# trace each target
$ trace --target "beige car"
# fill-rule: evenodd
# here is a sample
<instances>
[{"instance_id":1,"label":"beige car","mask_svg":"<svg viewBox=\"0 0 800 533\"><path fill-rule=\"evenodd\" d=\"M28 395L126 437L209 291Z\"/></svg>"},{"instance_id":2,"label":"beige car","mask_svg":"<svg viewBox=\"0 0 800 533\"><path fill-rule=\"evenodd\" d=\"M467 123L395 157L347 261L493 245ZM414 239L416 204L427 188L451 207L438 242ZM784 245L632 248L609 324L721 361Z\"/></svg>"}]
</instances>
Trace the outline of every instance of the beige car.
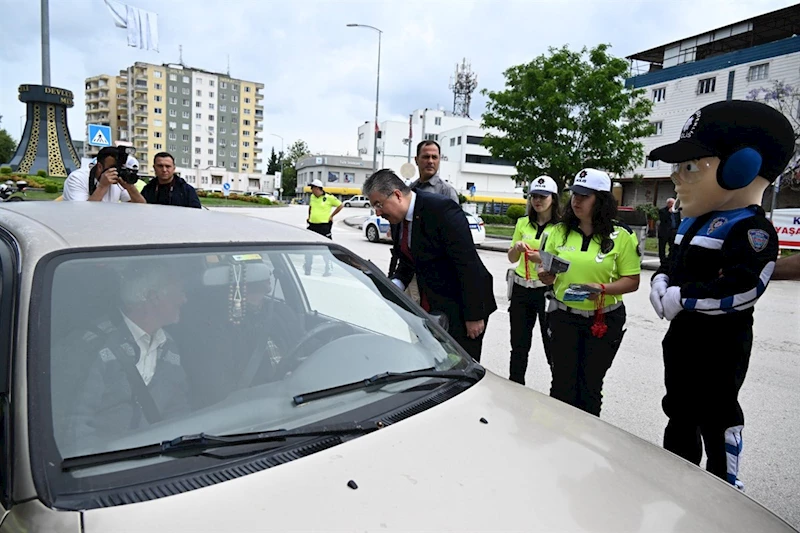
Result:
<instances>
[{"instance_id":1,"label":"beige car","mask_svg":"<svg viewBox=\"0 0 800 533\"><path fill-rule=\"evenodd\" d=\"M232 214L152 205L62 202L22 202L0 208L0 323L3 417L0 439L0 532L385 531L789 532L793 528L752 499L682 459L587 414L486 371L457 347L435 318L415 306L372 265L330 241L302 229ZM322 277L325 261L316 258L311 275L300 274L308 255L334 262L333 276Z\"/></svg>"}]
</instances>

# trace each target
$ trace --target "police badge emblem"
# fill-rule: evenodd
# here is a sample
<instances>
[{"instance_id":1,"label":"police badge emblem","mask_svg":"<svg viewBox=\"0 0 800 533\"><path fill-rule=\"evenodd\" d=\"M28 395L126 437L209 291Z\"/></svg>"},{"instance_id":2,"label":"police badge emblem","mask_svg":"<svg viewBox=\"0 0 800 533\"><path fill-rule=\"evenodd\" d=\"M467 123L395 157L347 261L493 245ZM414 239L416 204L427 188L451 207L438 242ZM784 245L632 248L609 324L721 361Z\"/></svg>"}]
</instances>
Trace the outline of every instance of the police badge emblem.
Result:
<instances>
[{"instance_id":1,"label":"police badge emblem","mask_svg":"<svg viewBox=\"0 0 800 533\"><path fill-rule=\"evenodd\" d=\"M727 221L727 219L723 217L717 217L710 223L707 231L707 235L711 235L715 231L724 225Z\"/></svg>"},{"instance_id":2,"label":"police badge emblem","mask_svg":"<svg viewBox=\"0 0 800 533\"><path fill-rule=\"evenodd\" d=\"M759 229L752 229L748 231L748 240L751 246L756 252L760 252L764 250L767 246L769 242L769 236L767 232L763 230Z\"/></svg>"}]
</instances>

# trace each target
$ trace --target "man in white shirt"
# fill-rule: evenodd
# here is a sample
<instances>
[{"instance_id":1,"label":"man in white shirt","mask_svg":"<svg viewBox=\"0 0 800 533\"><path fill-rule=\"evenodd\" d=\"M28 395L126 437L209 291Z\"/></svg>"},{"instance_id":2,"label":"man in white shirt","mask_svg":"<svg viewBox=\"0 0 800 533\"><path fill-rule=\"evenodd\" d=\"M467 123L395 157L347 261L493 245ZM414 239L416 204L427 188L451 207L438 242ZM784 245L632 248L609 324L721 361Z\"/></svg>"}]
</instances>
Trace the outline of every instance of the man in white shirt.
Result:
<instances>
[{"instance_id":1,"label":"man in white shirt","mask_svg":"<svg viewBox=\"0 0 800 533\"><path fill-rule=\"evenodd\" d=\"M147 203L134 184L129 184L118 176L116 168L118 149L108 147L101 150L96 159L96 164L88 169L81 168L72 172L64 182L63 201L90 201ZM125 167L131 169L138 169L138 162L132 156L128 156ZM90 192L90 180L93 176L96 189Z\"/></svg>"}]
</instances>

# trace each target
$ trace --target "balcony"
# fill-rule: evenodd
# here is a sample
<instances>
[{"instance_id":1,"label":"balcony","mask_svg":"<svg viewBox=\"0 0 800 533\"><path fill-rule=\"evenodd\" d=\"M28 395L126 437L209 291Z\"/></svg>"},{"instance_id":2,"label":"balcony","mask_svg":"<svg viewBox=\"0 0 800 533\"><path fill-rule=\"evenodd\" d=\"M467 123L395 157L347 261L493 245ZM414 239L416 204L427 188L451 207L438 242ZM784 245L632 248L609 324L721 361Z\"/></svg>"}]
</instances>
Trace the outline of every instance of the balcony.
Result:
<instances>
[{"instance_id":1,"label":"balcony","mask_svg":"<svg viewBox=\"0 0 800 533\"><path fill-rule=\"evenodd\" d=\"M148 115L148 111L145 109L143 109L139 108L134 111L134 116L147 117Z\"/></svg>"}]
</instances>

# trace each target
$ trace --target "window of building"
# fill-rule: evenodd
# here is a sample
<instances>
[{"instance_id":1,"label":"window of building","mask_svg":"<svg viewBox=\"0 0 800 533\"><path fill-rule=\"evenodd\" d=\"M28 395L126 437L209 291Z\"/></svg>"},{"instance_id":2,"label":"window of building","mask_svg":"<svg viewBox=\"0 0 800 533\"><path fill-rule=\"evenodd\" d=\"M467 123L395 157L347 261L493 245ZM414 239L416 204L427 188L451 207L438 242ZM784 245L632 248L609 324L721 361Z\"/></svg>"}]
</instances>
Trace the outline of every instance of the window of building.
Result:
<instances>
[{"instance_id":1,"label":"window of building","mask_svg":"<svg viewBox=\"0 0 800 533\"><path fill-rule=\"evenodd\" d=\"M222 184L222 177L220 176L212 176L212 182L210 183L220 185Z\"/></svg>"},{"instance_id":2,"label":"window of building","mask_svg":"<svg viewBox=\"0 0 800 533\"><path fill-rule=\"evenodd\" d=\"M202 119L202 113L195 113L195 119Z\"/></svg>"},{"instance_id":3,"label":"window of building","mask_svg":"<svg viewBox=\"0 0 800 533\"><path fill-rule=\"evenodd\" d=\"M768 79L769 75L769 64L765 62L764 64L754 65L749 68L748 77L748 81L757 81L764 80Z\"/></svg>"},{"instance_id":4,"label":"window of building","mask_svg":"<svg viewBox=\"0 0 800 533\"><path fill-rule=\"evenodd\" d=\"M244 171L249 169L249 164L247 163L243 163L241 169Z\"/></svg>"},{"instance_id":5,"label":"window of building","mask_svg":"<svg viewBox=\"0 0 800 533\"><path fill-rule=\"evenodd\" d=\"M664 87L660 87L662 88L654 89L652 92L652 96L653 102L660 102L665 101L666 92L666 88Z\"/></svg>"},{"instance_id":6,"label":"window of building","mask_svg":"<svg viewBox=\"0 0 800 533\"><path fill-rule=\"evenodd\" d=\"M212 91L209 91L209 97L213 98L215 95L216 94Z\"/></svg>"},{"instance_id":7,"label":"window of building","mask_svg":"<svg viewBox=\"0 0 800 533\"><path fill-rule=\"evenodd\" d=\"M209 106L209 110L214 110L215 108L215 104L213 103L209 103L208 106Z\"/></svg>"},{"instance_id":8,"label":"window of building","mask_svg":"<svg viewBox=\"0 0 800 533\"><path fill-rule=\"evenodd\" d=\"M243 147L248 147L250 146L250 142L248 141L244 141L243 143Z\"/></svg>"},{"instance_id":9,"label":"window of building","mask_svg":"<svg viewBox=\"0 0 800 533\"><path fill-rule=\"evenodd\" d=\"M210 133L214 133L214 126L209 126L208 128L208 132Z\"/></svg>"},{"instance_id":10,"label":"window of building","mask_svg":"<svg viewBox=\"0 0 800 533\"><path fill-rule=\"evenodd\" d=\"M181 158L181 164L185 166L189 164L189 159L187 158ZM192 180L194 179L193 177Z\"/></svg>"},{"instance_id":11,"label":"window of building","mask_svg":"<svg viewBox=\"0 0 800 533\"><path fill-rule=\"evenodd\" d=\"M223 89L227 89L228 84L226 83L228 82L221 82L220 84L220 88Z\"/></svg>"},{"instance_id":12,"label":"window of building","mask_svg":"<svg viewBox=\"0 0 800 533\"><path fill-rule=\"evenodd\" d=\"M183 76L182 79L183 83L187 83L186 84L190 83L190 79L189 76Z\"/></svg>"},{"instance_id":13,"label":"window of building","mask_svg":"<svg viewBox=\"0 0 800 533\"><path fill-rule=\"evenodd\" d=\"M483 141L484 137L476 136L471 136L467 135L466 138L466 144L477 145L481 145L482 141Z\"/></svg>"},{"instance_id":14,"label":"window of building","mask_svg":"<svg viewBox=\"0 0 800 533\"><path fill-rule=\"evenodd\" d=\"M465 158L465 162L468 163L483 164L505 166L515 166L511 162L501 159L496 159L490 156L477 155L473 154L466 154Z\"/></svg>"},{"instance_id":15,"label":"window of building","mask_svg":"<svg viewBox=\"0 0 800 533\"><path fill-rule=\"evenodd\" d=\"M189 147L187 146L182 146L182 152L185 153L189 153Z\"/></svg>"},{"instance_id":16,"label":"window of building","mask_svg":"<svg viewBox=\"0 0 800 533\"><path fill-rule=\"evenodd\" d=\"M250 136L250 131L248 130L243 130L242 135L245 136Z\"/></svg>"},{"instance_id":17,"label":"window of building","mask_svg":"<svg viewBox=\"0 0 800 533\"><path fill-rule=\"evenodd\" d=\"M451 138L450 141L450 145L451 147L455 146L455 138Z\"/></svg>"},{"instance_id":18,"label":"window of building","mask_svg":"<svg viewBox=\"0 0 800 533\"><path fill-rule=\"evenodd\" d=\"M239 99L238 95L232 95L231 100L233 102L238 102L239 100Z\"/></svg>"},{"instance_id":19,"label":"window of building","mask_svg":"<svg viewBox=\"0 0 800 533\"><path fill-rule=\"evenodd\" d=\"M163 125L163 121L161 120L154 120L153 124L157 127L162 127Z\"/></svg>"},{"instance_id":20,"label":"window of building","mask_svg":"<svg viewBox=\"0 0 800 533\"><path fill-rule=\"evenodd\" d=\"M654 132L653 134L654 136L658 136L662 135L663 131L663 124L662 120L657 122L650 123L652 124L654 128Z\"/></svg>"},{"instance_id":21,"label":"window of building","mask_svg":"<svg viewBox=\"0 0 800 533\"><path fill-rule=\"evenodd\" d=\"M199 136L195 136L195 142L201 142L201 137Z\"/></svg>"},{"instance_id":22,"label":"window of building","mask_svg":"<svg viewBox=\"0 0 800 533\"><path fill-rule=\"evenodd\" d=\"M245 87L244 91L248 93L251 92L251 87L249 86L245 86Z\"/></svg>"},{"instance_id":23,"label":"window of building","mask_svg":"<svg viewBox=\"0 0 800 533\"><path fill-rule=\"evenodd\" d=\"M174 144L169 144L168 146L168 150L171 152L175 152L177 148L178 147Z\"/></svg>"},{"instance_id":24,"label":"window of building","mask_svg":"<svg viewBox=\"0 0 800 533\"><path fill-rule=\"evenodd\" d=\"M221 127L220 130L220 134L224 134L226 133L226 129L225 127Z\"/></svg>"},{"instance_id":25,"label":"window of building","mask_svg":"<svg viewBox=\"0 0 800 533\"><path fill-rule=\"evenodd\" d=\"M183 123L182 125L182 129L185 130L189 130L189 124L187 123Z\"/></svg>"},{"instance_id":26,"label":"window of building","mask_svg":"<svg viewBox=\"0 0 800 533\"><path fill-rule=\"evenodd\" d=\"M169 116L172 117L177 117L177 111L174 109L170 109L169 112Z\"/></svg>"},{"instance_id":27,"label":"window of building","mask_svg":"<svg viewBox=\"0 0 800 533\"><path fill-rule=\"evenodd\" d=\"M245 103L247 104L251 103L251 102L249 97L245 97L244 102Z\"/></svg>"},{"instance_id":28,"label":"window of building","mask_svg":"<svg viewBox=\"0 0 800 533\"><path fill-rule=\"evenodd\" d=\"M168 135L168 139L173 141L177 140L177 136L174 132L170 132Z\"/></svg>"},{"instance_id":29,"label":"window of building","mask_svg":"<svg viewBox=\"0 0 800 533\"><path fill-rule=\"evenodd\" d=\"M231 147L236 147L238 143L236 142L238 141L231 141L230 144Z\"/></svg>"},{"instance_id":30,"label":"window of building","mask_svg":"<svg viewBox=\"0 0 800 533\"><path fill-rule=\"evenodd\" d=\"M195 84L200 85L202 85L203 80L201 79L203 78L196 77L195 80Z\"/></svg>"},{"instance_id":31,"label":"window of building","mask_svg":"<svg viewBox=\"0 0 800 533\"><path fill-rule=\"evenodd\" d=\"M214 153L214 149L213 148L209 148L208 150L208 154L211 155L215 154Z\"/></svg>"},{"instance_id":32,"label":"window of building","mask_svg":"<svg viewBox=\"0 0 800 533\"><path fill-rule=\"evenodd\" d=\"M237 168L237 164L236 161L231 161L230 166L230 168L235 169Z\"/></svg>"},{"instance_id":33,"label":"window of building","mask_svg":"<svg viewBox=\"0 0 800 533\"><path fill-rule=\"evenodd\" d=\"M212 144L214 143L214 139L210 137L208 139L208 143Z\"/></svg>"},{"instance_id":34,"label":"window of building","mask_svg":"<svg viewBox=\"0 0 800 533\"><path fill-rule=\"evenodd\" d=\"M173 97L170 97L168 101L170 105L177 105L177 98Z\"/></svg>"},{"instance_id":35,"label":"window of building","mask_svg":"<svg viewBox=\"0 0 800 533\"><path fill-rule=\"evenodd\" d=\"M226 112L227 110L227 106L225 105L221 105L219 110L222 112Z\"/></svg>"},{"instance_id":36,"label":"window of building","mask_svg":"<svg viewBox=\"0 0 800 533\"><path fill-rule=\"evenodd\" d=\"M169 88L169 92L172 93L177 93L177 86L170 85Z\"/></svg>"},{"instance_id":37,"label":"window of building","mask_svg":"<svg viewBox=\"0 0 800 533\"><path fill-rule=\"evenodd\" d=\"M232 90L234 91L238 91L239 89L239 85L235 83L233 84L232 85Z\"/></svg>"},{"instance_id":38,"label":"window of building","mask_svg":"<svg viewBox=\"0 0 800 533\"><path fill-rule=\"evenodd\" d=\"M714 77L712 78L708 78L699 80L697 90L697 94L707 94L715 92L715 84L716 78Z\"/></svg>"},{"instance_id":39,"label":"window of building","mask_svg":"<svg viewBox=\"0 0 800 533\"><path fill-rule=\"evenodd\" d=\"M157 90L162 90L163 88L162 84L160 83L155 83L154 85L154 89Z\"/></svg>"},{"instance_id":40,"label":"window of building","mask_svg":"<svg viewBox=\"0 0 800 533\"><path fill-rule=\"evenodd\" d=\"M442 122L441 117L435 117L435 125L440 126Z\"/></svg>"},{"instance_id":41,"label":"window of building","mask_svg":"<svg viewBox=\"0 0 800 533\"><path fill-rule=\"evenodd\" d=\"M246 126L250 126L251 124L250 125L250 120L243 120L243 125Z\"/></svg>"},{"instance_id":42,"label":"window of building","mask_svg":"<svg viewBox=\"0 0 800 533\"><path fill-rule=\"evenodd\" d=\"M158 95L154 95L154 101L157 102L162 102L163 99L162 96Z\"/></svg>"},{"instance_id":43,"label":"window of building","mask_svg":"<svg viewBox=\"0 0 800 533\"><path fill-rule=\"evenodd\" d=\"M658 168L660 162L651 160L646 157L645 160L645 168L650 168L650 169L654 168Z\"/></svg>"},{"instance_id":44,"label":"window of building","mask_svg":"<svg viewBox=\"0 0 800 533\"><path fill-rule=\"evenodd\" d=\"M243 159L249 159L249 154L248 152L244 152L242 155Z\"/></svg>"},{"instance_id":45,"label":"window of building","mask_svg":"<svg viewBox=\"0 0 800 533\"><path fill-rule=\"evenodd\" d=\"M190 116L190 112L186 111L183 111L182 113L182 117L185 119L189 119L191 115Z\"/></svg>"},{"instance_id":46,"label":"window of building","mask_svg":"<svg viewBox=\"0 0 800 533\"><path fill-rule=\"evenodd\" d=\"M219 120L221 124L226 122L225 117L226 116L220 116Z\"/></svg>"},{"instance_id":47,"label":"window of building","mask_svg":"<svg viewBox=\"0 0 800 533\"><path fill-rule=\"evenodd\" d=\"M439 134L425 134L425 140L431 140L438 141L439 136L437 135ZM381 138L380 133L382 132L378 132L378 138Z\"/></svg>"},{"instance_id":48,"label":"window of building","mask_svg":"<svg viewBox=\"0 0 800 533\"><path fill-rule=\"evenodd\" d=\"M243 111L244 114L249 115L251 114L251 110L247 108L246 107Z\"/></svg>"},{"instance_id":49,"label":"window of building","mask_svg":"<svg viewBox=\"0 0 800 533\"><path fill-rule=\"evenodd\" d=\"M177 127L177 123L173 121L170 121L169 124L169 128L171 129L175 129Z\"/></svg>"},{"instance_id":50,"label":"window of building","mask_svg":"<svg viewBox=\"0 0 800 533\"><path fill-rule=\"evenodd\" d=\"M154 71L154 77L157 78L162 78L163 76L163 72L161 71Z\"/></svg>"},{"instance_id":51,"label":"window of building","mask_svg":"<svg viewBox=\"0 0 800 533\"><path fill-rule=\"evenodd\" d=\"M227 95L223 93L224 94L221 94L219 98L220 98L221 101L223 101L227 100Z\"/></svg>"},{"instance_id":52,"label":"window of building","mask_svg":"<svg viewBox=\"0 0 800 533\"><path fill-rule=\"evenodd\" d=\"M225 139L221 139L219 142L219 146L224 146L222 147L226 146L226 141Z\"/></svg>"},{"instance_id":53,"label":"window of building","mask_svg":"<svg viewBox=\"0 0 800 533\"><path fill-rule=\"evenodd\" d=\"M197 147L199 148L195 148L194 152L196 153L194 154L201 154L201 148Z\"/></svg>"},{"instance_id":54,"label":"window of building","mask_svg":"<svg viewBox=\"0 0 800 533\"><path fill-rule=\"evenodd\" d=\"M227 154L225 154L225 150L224 149L220 149L219 152L219 156L223 157ZM224 167L224 164L223 165Z\"/></svg>"},{"instance_id":55,"label":"window of building","mask_svg":"<svg viewBox=\"0 0 800 533\"><path fill-rule=\"evenodd\" d=\"M163 145L159 143L154 143L153 148L156 150L161 150L163 149Z\"/></svg>"},{"instance_id":56,"label":"window of building","mask_svg":"<svg viewBox=\"0 0 800 533\"><path fill-rule=\"evenodd\" d=\"M234 106L233 106L231 110L231 113L234 114L238 114L238 107Z\"/></svg>"},{"instance_id":57,"label":"window of building","mask_svg":"<svg viewBox=\"0 0 800 533\"><path fill-rule=\"evenodd\" d=\"M214 166L214 161L212 160L208 160L207 163L209 167L212 166Z\"/></svg>"},{"instance_id":58,"label":"window of building","mask_svg":"<svg viewBox=\"0 0 800 533\"><path fill-rule=\"evenodd\" d=\"M231 135L236 136L238 135L238 129L236 128L232 128L231 133Z\"/></svg>"},{"instance_id":59,"label":"window of building","mask_svg":"<svg viewBox=\"0 0 800 533\"><path fill-rule=\"evenodd\" d=\"M154 133L154 137L157 138L162 138L163 135L162 132L157 131L155 132Z\"/></svg>"},{"instance_id":60,"label":"window of building","mask_svg":"<svg viewBox=\"0 0 800 533\"><path fill-rule=\"evenodd\" d=\"M196 96L201 97L202 95L202 91L200 90L196 90Z\"/></svg>"},{"instance_id":61,"label":"window of building","mask_svg":"<svg viewBox=\"0 0 800 533\"><path fill-rule=\"evenodd\" d=\"M182 94L185 95L189 95L190 93L190 89L188 88L182 88Z\"/></svg>"},{"instance_id":62,"label":"window of building","mask_svg":"<svg viewBox=\"0 0 800 533\"><path fill-rule=\"evenodd\" d=\"M183 134L182 137L183 142L189 142L190 136L187 134Z\"/></svg>"},{"instance_id":63,"label":"window of building","mask_svg":"<svg viewBox=\"0 0 800 533\"><path fill-rule=\"evenodd\" d=\"M460 136L459 135L456 139L457 142L456 143L457 145L461 145L462 143L462 137Z\"/></svg>"},{"instance_id":64,"label":"window of building","mask_svg":"<svg viewBox=\"0 0 800 533\"><path fill-rule=\"evenodd\" d=\"M162 108L158 107L155 107L154 109L154 113L157 114L163 114L163 112Z\"/></svg>"},{"instance_id":65,"label":"window of building","mask_svg":"<svg viewBox=\"0 0 800 533\"><path fill-rule=\"evenodd\" d=\"M195 104L196 109L197 108L201 108L202 107L202 103L199 101L198 100Z\"/></svg>"},{"instance_id":66,"label":"window of building","mask_svg":"<svg viewBox=\"0 0 800 533\"><path fill-rule=\"evenodd\" d=\"M182 105L186 107L190 106L190 100L187 99L183 99L182 104Z\"/></svg>"},{"instance_id":67,"label":"window of building","mask_svg":"<svg viewBox=\"0 0 800 533\"><path fill-rule=\"evenodd\" d=\"M201 179L202 183L204 184L208 184L208 177L206 176L202 176ZM196 160L196 163L199 167L199 160Z\"/></svg>"},{"instance_id":68,"label":"window of building","mask_svg":"<svg viewBox=\"0 0 800 533\"><path fill-rule=\"evenodd\" d=\"M197 167L199 167L200 163L200 161L199 159L195 159L194 161L194 165ZM207 183L207 178L203 177L203 183Z\"/></svg>"},{"instance_id":69,"label":"window of building","mask_svg":"<svg viewBox=\"0 0 800 533\"><path fill-rule=\"evenodd\" d=\"M177 81L177 75L175 74L170 74L169 76L169 80L172 81Z\"/></svg>"},{"instance_id":70,"label":"window of building","mask_svg":"<svg viewBox=\"0 0 800 533\"><path fill-rule=\"evenodd\" d=\"M214 87L215 83L214 80L209 80L209 85L210 87ZM213 96L213 93L212 94Z\"/></svg>"}]
</instances>

